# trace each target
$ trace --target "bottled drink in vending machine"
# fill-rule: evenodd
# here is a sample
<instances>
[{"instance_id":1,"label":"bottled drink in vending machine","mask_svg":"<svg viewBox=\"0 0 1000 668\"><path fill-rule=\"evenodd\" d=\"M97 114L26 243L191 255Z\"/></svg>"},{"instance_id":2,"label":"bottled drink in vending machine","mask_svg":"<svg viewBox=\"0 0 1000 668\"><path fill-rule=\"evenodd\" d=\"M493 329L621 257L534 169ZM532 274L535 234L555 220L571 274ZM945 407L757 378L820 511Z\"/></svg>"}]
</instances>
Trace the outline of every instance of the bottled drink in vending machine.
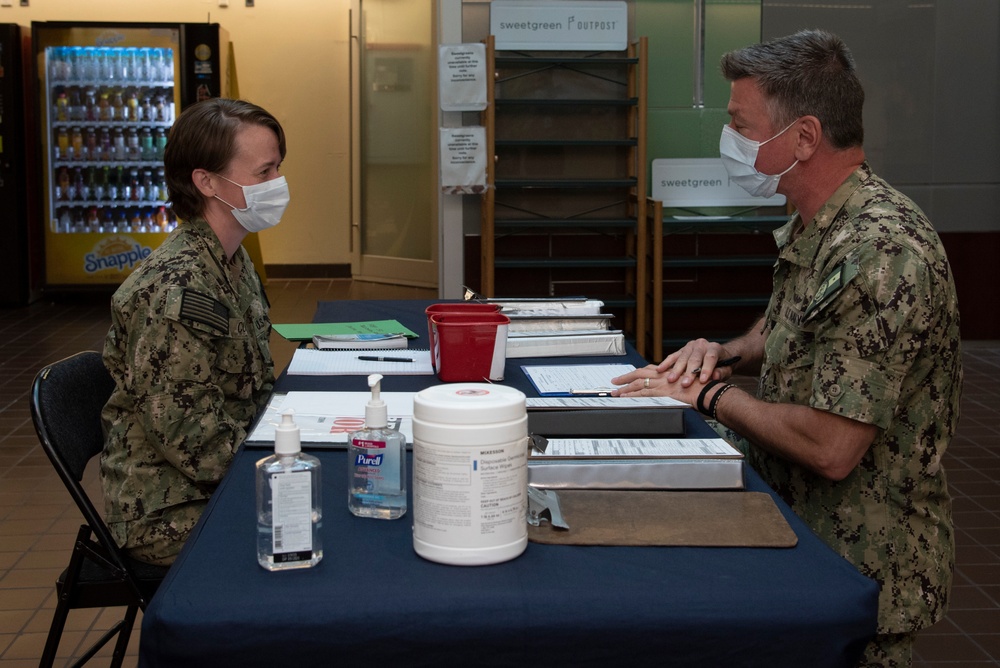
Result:
<instances>
[{"instance_id":1,"label":"bottled drink in vending machine","mask_svg":"<svg viewBox=\"0 0 1000 668\"><path fill-rule=\"evenodd\" d=\"M63 47L50 47L45 50L46 63L48 70L50 79L57 82L63 78L62 71L63 62L62 57Z\"/></svg>"},{"instance_id":2,"label":"bottled drink in vending machine","mask_svg":"<svg viewBox=\"0 0 1000 668\"><path fill-rule=\"evenodd\" d=\"M60 207L57 212L57 225L56 229L58 232L67 233L72 231L72 219L68 207Z\"/></svg>"},{"instance_id":3,"label":"bottled drink in vending machine","mask_svg":"<svg viewBox=\"0 0 1000 668\"><path fill-rule=\"evenodd\" d=\"M130 220L125 209L123 208L117 210L116 219L116 225L119 231L126 233L133 231Z\"/></svg>"},{"instance_id":4,"label":"bottled drink in vending machine","mask_svg":"<svg viewBox=\"0 0 1000 668\"><path fill-rule=\"evenodd\" d=\"M68 99L64 89L59 89L56 100L55 116L57 121L69 121Z\"/></svg>"},{"instance_id":5,"label":"bottled drink in vending machine","mask_svg":"<svg viewBox=\"0 0 1000 668\"><path fill-rule=\"evenodd\" d=\"M57 174L56 183L54 192L56 200L64 201L69 199L70 181L70 176L68 168L64 166L60 168Z\"/></svg>"},{"instance_id":6,"label":"bottled drink in vending machine","mask_svg":"<svg viewBox=\"0 0 1000 668\"><path fill-rule=\"evenodd\" d=\"M140 105L140 117L145 122L154 122L158 120L154 114L150 95L143 95Z\"/></svg>"},{"instance_id":7,"label":"bottled drink in vending machine","mask_svg":"<svg viewBox=\"0 0 1000 668\"><path fill-rule=\"evenodd\" d=\"M164 153L167 141L167 133L160 127L154 129L153 138L154 150L154 160L162 160L164 156Z\"/></svg>"},{"instance_id":8,"label":"bottled drink in vending machine","mask_svg":"<svg viewBox=\"0 0 1000 668\"><path fill-rule=\"evenodd\" d=\"M120 121L127 120L126 115L125 103L123 99L121 90L119 89L114 92L111 102L111 120Z\"/></svg>"},{"instance_id":9,"label":"bottled drink in vending machine","mask_svg":"<svg viewBox=\"0 0 1000 668\"><path fill-rule=\"evenodd\" d=\"M99 97L98 104L99 111L98 116L99 120L104 121L110 121L114 120L113 112L110 99L110 91L107 89L102 89Z\"/></svg>"},{"instance_id":10,"label":"bottled drink in vending machine","mask_svg":"<svg viewBox=\"0 0 1000 668\"><path fill-rule=\"evenodd\" d=\"M111 160L113 152L111 141L111 135L109 130L106 126L99 129L99 140L98 155L100 160L105 161Z\"/></svg>"},{"instance_id":11,"label":"bottled drink in vending machine","mask_svg":"<svg viewBox=\"0 0 1000 668\"><path fill-rule=\"evenodd\" d=\"M165 171L164 167L158 167L156 171L155 181L157 190L157 199L165 202L168 198L168 194L165 179Z\"/></svg>"},{"instance_id":12,"label":"bottled drink in vending machine","mask_svg":"<svg viewBox=\"0 0 1000 668\"><path fill-rule=\"evenodd\" d=\"M114 233L118 232L118 228L113 213L113 208L104 206L101 210L101 216L102 226L105 232Z\"/></svg>"},{"instance_id":13,"label":"bottled drink in vending machine","mask_svg":"<svg viewBox=\"0 0 1000 668\"><path fill-rule=\"evenodd\" d=\"M100 158L97 138L97 133L95 127L89 126L85 129L84 144L84 158L91 161L97 160Z\"/></svg>"},{"instance_id":14,"label":"bottled drink in vending machine","mask_svg":"<svg viewBox=\"0 0 1000 668\"><path fill-rule=\"evenodd\" d=\"M166 211L166 207L160 206L157 211L155 221L156 225L160 230L160 231L165 233L170 231L170 222Z\"/></svg>"},{"instance_id":15,"label":"bottled drink in vending machine","mask_svg":"<svg viewBox=\"0 0 1000 668\"><path fill-rule=\"evenodd\" d=\"M125 74L124 55L124 49L117 47L109 49L109 56L110 70L111 74L108 78L118 82L126 80Z\"/></svg>"},{"instance_id":16,"label":"bottled drink in vending machine","mask_svg":"<svg viewBox=\"0 0 1000 668\"><path fill-rule=\"evenodd\" d=\"M77 126L74 126L71 131L70 138L71 146L70 159L79 160L85 159L84 150L83 135L81 127Z\"/></svg>"},{"instance_id":17,"label":"bottled drink in vending machine","mask_svg":"<svg viewBox=\"0 0 1000 668\"><path fill-rule=\"evenodd\" d=\"M71 85L68 89L68 112L69 120L85 120L86 113L80 93L79 87Z\"/></svg>"},{"instance_id":18,"label":"bottled drink in vending machine","mask_svg":"<svg viewBox=\"0 0 1000 668\"><path fill-rule=\"evenodd\" d=\"M133 87L128 90L126 100L127 120L134 122L142 120L139 116L140 111L139 106L138 93L136 89Z\"/></svg>"},{"instance_id":19,"label":"bottled drink in vending machine","mask_svg":"<svg viewBox=\"0 0 1000 668\"><path fill-rule=\"evenodd\" d=\"M56 142L54 147L55 159L69 159L69 153L70 143L69 134L65 127L58 127L56 134Z\"/></svg>"},{"instance_id":20,"label":"bottled drink in vending machine","mask_svg":"<svg viewBox=\"0 0 1000 668\"><path fill-rule=\"evenodd\" d=\"M119 173L122 167L116 167L114 168L108 168L107 177L107 200L116 201L119 199Z\"/></svg>"},{"instance_id":21,"label":"bottled drink in vending machine","mask_svg":"<svg viewBox=\"0 0 1000 668\"><path fill-rule=\"evenodd\" d=\"M94 121L100 120L100 112L96 90L92 87L86 87L84 94L84 101L83 101L86 112L85 120Z\"/></svg>"},{"instance_id":22,"label":"bottled drink in vending machine","mask_svg":"<svg viewBox=\"0 0 1000 668\"><path fill-rule=\"evenodd\" d=\"M141 174L140 187L143 189L139 200L152 200L156 199L156 195L153 184L152 175L152 170L149 168L144 168Z\"/></svg>"},{"instance_id":23,"label":"bottled drink in vending machine","mask_svg":"<svg viewBox=\"0 0 1000 668\"><path fill-rule=\"evenodd\" d=\"M150 48L146 47L142 47L138 49L135 57L136 59L136 80L146 82L151 80L150 73Z\"/></svg>"},{"instance_id":24,"label":"bottled drink in vending machine","mask_svg":"<svg viewBox=\"0 0 1000 668\"><path fill-rule=\"evenodd\" d=\"M150 161L155 159L155 152L153 144L153 139L151 130L147 127L143 127L140 131L139 136L139 140L141 159L145 161Z\"/></svg>"},{"instance_id":25,"label":"bottled drink in vending machine","mask_svg":"<svg viewBox=\"0 0 1000 668\"><path fill-rule=\"evenodd\" d=\"M134 61L134 55L135 49L131 48L122 48L120 54L120 59L119 64L122 81L126 82L135 80L134 71L135 64Z\"/></svg>"},{"instance_id":26,"label":"bottled drink in vending machine","mask_svg":"<svg viewBox=\"0 0 1000 668\"><path fill-rule=\"evenodd\" d=\"M164 55L163 60L163 67L161 81L172 81L174 77L173 49L169 48L165 48L163 51Z\"/></svg>"},{"instance_id":27,"label":"bottled drink in vending machine","mask_svg":"<svg viewBox=\"0 0 1000 668\"><path fill-rule=\"evenodd\" d=\"M103 201L107 195L108 172L109 168L106 166L92 168L95 170L95 174L93 194L93 198L99 201Z\"/></svg>"},{"instance_id":28,"label":"bottled drink in vending machine","mask_svg":"<svg viewBox=\"0 0 1000 668\"><path fill-rule=\"evenodd\" d=\"M77 166L73 168L73 170L68 199L73 200L83 199L83 194L84 184L83 175L81 167Z\"/></svg>"},{"instance_id":29,"label":"bottled drink in vending machine","mask_svg":"<svg viewBox=\"0 0 1000 668\"><path fill-rule=\"evenodd\" d=\"M80 77L80 59L82 51L81 47L68 47L66 50L67 57L66 64L66 78L69 80L78 80Z\"/></svg>"},{"instance_id":30,"label":"bottled drink in vending machine","mask_svg":"<svg viewBox=\"0 0 1000 668\"><path fill-rule=\"evenodd\" d=\"M96 47L89 46L82 48L78 62L80 73L79 80L90 81L99 78L97 55L98 51Z\"/></svg>"},{"instance_id":31,"label":"bottled drink in vending machine","mask_svg":"<svg viewBox=\"0 0 1000 668\"><path fill-rule=\"evenodd\" d=\"M163 95L156 95L154 102L154 113L158 121L167 121L164 99Z\"/></svg>"},{"instance_id":32,"label":"bottled drink in vending machine","mask_svg":"<svg viewBox=\"0 0 1000 668\"><path fill-rule=\"evenodd\" d=\"M94 168L89 166L83 169L83 176L82 185L79 194L81 200L88 201L94 198L95 181Z\"/></svg>"},{"instance_id":33,"label":"bottled drink in vending machine","mask_svg":"<svg viewBox=\"0 0 1000 668\"><path fill-rule=\"evenodd\" d=\"M145 191L139 176L138 168L132 166L129 170L129 180L131 196L131 201L141 201L144 199Z\"/></svg>"},{"instance_id":34,"label":"bottled drink in vending machine","mask_svg":"<svg viewBox=\"0 0 1000 668\"><path fill-rule=\"evenodd\" d=\"M116 127L112 129L112 160L126 160L126 148L124 134L121 128Z\"/></svg>"},{"instance_id":35,"label":"bottled drink in vending machine","mask_svg":"<svg viewBox=\"0 0 1000 668\"><path fill-rule=\"evenodd\" d=\"M118 173L119 187L119 198L123 201L131 201L133 198L133 192L132 181L130 178L130 174L126 173L123 167L119 166L117 169Z\"/></svg>"},{"instance_id":36,"label":"bottled drink in vending machine","mask_svg":"<svg viewBox=\"0 0 1000 668\"><path fill-rule=\"evenodd\" d=\"M137 160L141 159L141 150L139 140L139 134L136 129L130 127L125 131L126 143L126 159L131 160Z\"/></svg>"}]
</instances>

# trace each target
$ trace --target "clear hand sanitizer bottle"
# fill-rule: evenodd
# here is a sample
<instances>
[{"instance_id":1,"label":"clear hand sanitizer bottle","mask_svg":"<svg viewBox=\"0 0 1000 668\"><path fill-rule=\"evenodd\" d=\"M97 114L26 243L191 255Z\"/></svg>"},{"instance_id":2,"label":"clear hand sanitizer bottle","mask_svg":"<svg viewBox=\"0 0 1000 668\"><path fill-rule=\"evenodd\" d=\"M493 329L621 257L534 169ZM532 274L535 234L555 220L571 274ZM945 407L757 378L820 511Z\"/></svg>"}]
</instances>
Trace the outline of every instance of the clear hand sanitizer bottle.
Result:
<instances>
[{"instance_id":1,"label":"clear hand sanitizer bottle","mask_svg":"<svg viewBox=\"0 0 1000 668\"><path fill-rule=\"evenodd\" d=\"M365 428L351 433L349 438L348 508L355 516L382 519L396 519L405 515L407 508L406 479L406 459L405 438L398 431L388 428L387 409L385 402L380 397L381 374L368 375L368 382L373 394L365 409Z\"/></svg>"},{"instance_id":2,"label":"clear hand sanitizer bottle","mask_svg":"<svg viewBox=\"0 0 1000 668\"><path fill-rule=\"evenodd\" d=\"M310 567L319 563L323 555L320 531L322 518L320 466L319 459L301 452L299 428L294 421L294 412L290 409L284 412L275 434L275 454L256 462L256 504L258 532L257 551L259 565L268 570L284 570Z\"/></svg>"}]
</instances>

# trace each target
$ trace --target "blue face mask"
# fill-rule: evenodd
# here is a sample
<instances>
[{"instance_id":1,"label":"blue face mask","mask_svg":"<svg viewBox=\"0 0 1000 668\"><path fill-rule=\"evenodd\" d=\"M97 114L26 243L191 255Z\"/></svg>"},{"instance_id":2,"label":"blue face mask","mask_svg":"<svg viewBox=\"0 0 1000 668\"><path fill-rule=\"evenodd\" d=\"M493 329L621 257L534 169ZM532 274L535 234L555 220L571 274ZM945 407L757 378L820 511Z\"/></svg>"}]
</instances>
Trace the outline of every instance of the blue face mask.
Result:
<instances>
[{"instance_id":1,"label":"blue face mask","mask_svg":"<svg viewBox=\"0 0 1000 668\"><path fill-rule=\"evenodd\" d=\"M728 125L724 126L720 140L720 156L732 182L737 184L754 197L770 197L775 194L780 178L798 164L798 160L780 174L772 175L763 174L756 169L755 165L759 148L782 134L794 125L795 121L774 136L762 142L751 140L741 135Z\"/></svg>"}]
</instances>

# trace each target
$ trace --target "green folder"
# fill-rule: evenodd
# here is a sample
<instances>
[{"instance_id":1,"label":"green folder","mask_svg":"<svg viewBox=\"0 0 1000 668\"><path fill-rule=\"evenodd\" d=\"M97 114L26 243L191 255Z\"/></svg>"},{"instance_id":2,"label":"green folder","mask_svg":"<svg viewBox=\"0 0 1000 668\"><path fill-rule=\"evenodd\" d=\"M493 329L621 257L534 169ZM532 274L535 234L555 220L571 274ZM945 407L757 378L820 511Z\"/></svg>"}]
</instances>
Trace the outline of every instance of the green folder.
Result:
<instances>
[{"instance_id":1,"label":"green folder","mask_svg":"<svg viewBox=\"0 0 1000 668\"><path fill-rule=\"evenodd\" d=\"M402 334L408 338L419 338L419 336L395 320L383 320L381 321L373 321L338 323L273 324L273 329L284 338L290 341L311 341L314 335L378 334Z\"/></svg>"}]
</instances>

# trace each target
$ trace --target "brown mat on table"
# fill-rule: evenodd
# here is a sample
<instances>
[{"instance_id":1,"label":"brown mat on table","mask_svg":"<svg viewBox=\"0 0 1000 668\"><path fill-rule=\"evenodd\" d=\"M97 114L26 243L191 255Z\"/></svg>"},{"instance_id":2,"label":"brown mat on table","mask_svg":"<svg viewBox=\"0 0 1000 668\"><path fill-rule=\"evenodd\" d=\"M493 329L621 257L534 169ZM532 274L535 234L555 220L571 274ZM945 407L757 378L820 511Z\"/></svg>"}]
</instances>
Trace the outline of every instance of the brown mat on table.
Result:
<instances>
[{"instance_id":1,"label":"brown mat on table","mask_svg":"<svg viewBox=\"0 0 1000 668\"><path fill-rule=\"evenodd\" d=\"M563 517L570 530L555 529L547 520L538 527L528 526L528 540L539 543L574 545L682 546L716 547L794 547L798 539L769 495L761 492L702 492L591 490L556 490Z\"/></svg>"}]
</instances>

